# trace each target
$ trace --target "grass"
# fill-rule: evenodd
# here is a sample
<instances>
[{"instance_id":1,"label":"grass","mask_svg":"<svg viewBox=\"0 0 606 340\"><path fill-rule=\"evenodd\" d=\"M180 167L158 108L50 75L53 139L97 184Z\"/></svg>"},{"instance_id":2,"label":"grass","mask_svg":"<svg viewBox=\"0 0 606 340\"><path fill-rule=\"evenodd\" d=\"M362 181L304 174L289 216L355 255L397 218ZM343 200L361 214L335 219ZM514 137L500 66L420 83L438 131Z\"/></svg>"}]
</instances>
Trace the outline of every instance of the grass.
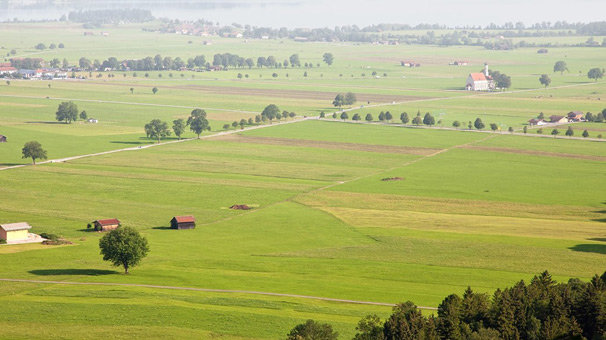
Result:
<instances>
[{"instance_id":1,"label":"grass","mask_svg":"<svg viewBox=\"0 0 606 340\"><path fill-rule=\"evenodd\" d=\"M28 221L35 231L63 235L74 244L56 247L39 245L0 246L0 278L86 282L112 282L274 292L391 303L411 300L419 305L436 307L448 293L462 293L467 286L488 293L547 269L561 282L575 276L585 280L603 271L604 176L603 172L604 143L579 140L549 139L507 135L309 120L243 132L241 138L212 138L0 172L0 223ZM270 102L301 116L335 111L331 104L334 93L352 91L360 98L377 98L348 114L392 111L396 120L401 112L431 112L448 127L453 120L468 121L480 116L485 122L520 128L529 118L577 110L601 112L605 82L591 83L577 72L602 64L606 50L590 48L550 48L549 55L538 55L535 48L495 52L475 47L389 46L249 40L213 38L213 45L203 47L199 38L143 32L137 24L104 29L110 37L83 37L81 27L62 23L4 24L0 26L6 36L3 46L18 50L18 56L67 57L72 63L82 56L94 59L137 58L157 54L185 57L227 52L249 57L273 54L280 60L298 52L303 62L321 63L322 52L333 51L336 64L308 69L258 69L195 73L156 71L134 77L131 72L78 81L22 81L0 86L0 131L10 142L0 145L0 164L24 164L19 151L25 141L39 140L53 158L148 144L141 127L154 117L168 121L186 117L193 107L206 107L213 131L235 120L252 117ZM266 339L283 338L293 326L310 318L331 323L344 339L353 337L356 323L367 314L389 315L390 307L348 304L286 297L154 289L139 287L83 286L3 282L0 289L2 335L11 338L91 338L108 337ZM103 262L97 251L101 234L84 230L93 219L115 217L138 230L150 241L151 254L127 276ZM468 72L476 72L484 61L513 77L513 91L486 95L460 91ZM52 124L58 103L72 99L100 123ZM553 76L552 88L539 88L538 75L550 72L555 61L566 59L572 72ZM194 214L198 223L195 230L177 231L167 229L169 219L179 214ZM51 41L67 45L63 50L34 51L34 44ZM398 65L403 57L421 61L421 68L407 69ZM586 123L573 126L596 135L603 125ZM470 60L470 67L454 67L446 65L456 59ZM232 204L247 204L255 208L247 212L228 209ZM587 156L592 159L569 159L568 154ZM380 181L387 177L403 177L400 181ZM250 74L238 81L237 73ZM55 41L59 31L64 41Z\"/></svg>"}]
</instances>

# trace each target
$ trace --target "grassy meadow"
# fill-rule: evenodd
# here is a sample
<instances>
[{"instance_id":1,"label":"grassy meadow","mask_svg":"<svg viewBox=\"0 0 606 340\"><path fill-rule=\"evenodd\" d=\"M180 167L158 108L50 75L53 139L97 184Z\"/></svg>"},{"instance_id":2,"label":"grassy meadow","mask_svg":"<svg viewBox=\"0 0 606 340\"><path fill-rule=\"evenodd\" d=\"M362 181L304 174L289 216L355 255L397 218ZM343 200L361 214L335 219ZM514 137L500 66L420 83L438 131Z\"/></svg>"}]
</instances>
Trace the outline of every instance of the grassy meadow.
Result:
<instances>
[{"instance_id":1,"label":"grassy meadow","mask_svg":"<svg viewBox=\"0 0 606 340\"><path fill-rule=\"evenodd\" d=\"M36 233L56 233L73 243L65 246L23 245L0 246L0 278L73 282L136 284L242 291L236 293L180 290L130 286L73 285L0 281L0 337L33 339L110 337L260 339L284 338L293 326L310 318L332 324L343 340L354 336L357 322L368 313L388 317L391 307L309 299L301 297L248 294L243 291L301 295L391 304L410 300L423 307L436 307L448 293L461 293L469 286L480 292L491 292L548 269L559 282L575 277L585 280L603 272L606 253L605 233L606 143L597 141L526 137L514 135L307 120L221 136L74 160L0 171L0 223L28 221ZM298 52L302 62L322 63L312 69L245 69L216 72L150 72L148 77L130 72L81 80L17 81L0 84L0 134L8 136L8 143L0 143L0 166L30 163L21 157L20 149L28 140L39 140L52 159L154 143L144 137L143 125L156 117L168 121L187 117L194 107L207 110L213 134L232 121L256 116L269 102L303 117L336 110L330 104L336 93L351 91L360 99L349 115L391 111L397 120L400 112L431 112L448 127L455 120L466 122L480 116L485 122L518 129L541 111L547 116L575 110L598 112L605 108L606 83L589 81L582 72L604 64L606 48L551 48L546 56L533 49L491 51L476 47L388 46L346 43L309 43L193 37L144 32L139 25L104 28L85 38L82 27L63 23L33 23L29 24L0 24L5 50L17 49L17 56L77 59L138 58L157 54L186 57L227 52L249 57L274 54L280 60ZM86 225L95 219L115 217L140 231L149 241L151 253L127 275L102 260L98 246L101 233L87 231ZM467 73L477 71L485 63L512 76L512 90L500 93L481 94L462 91ZM57 104L70 99L100 123L59 124L54 121ZM168 228L172 216L195 214L198 226L193 230L175 231ZM586 128L594 136L606 129L605 123L572 123L576 137ZM32 47L39 42L64 42L66 49L37 51ZM561 75L551 73L554 61L566 58L571 72ZM550 73L554 82L546 90L537 82L540 73ZM398 65L401 59L417 59L423 66L411 70ZM320 59L324 51L335 54L335 64L327 67ZM452 60L469 59L471 66L447 66ZM254 209L242 211L228 209L235 204L247 204ZM249 78L237 79L237 73L249 74Z\"/></svg>"}]
</instances>

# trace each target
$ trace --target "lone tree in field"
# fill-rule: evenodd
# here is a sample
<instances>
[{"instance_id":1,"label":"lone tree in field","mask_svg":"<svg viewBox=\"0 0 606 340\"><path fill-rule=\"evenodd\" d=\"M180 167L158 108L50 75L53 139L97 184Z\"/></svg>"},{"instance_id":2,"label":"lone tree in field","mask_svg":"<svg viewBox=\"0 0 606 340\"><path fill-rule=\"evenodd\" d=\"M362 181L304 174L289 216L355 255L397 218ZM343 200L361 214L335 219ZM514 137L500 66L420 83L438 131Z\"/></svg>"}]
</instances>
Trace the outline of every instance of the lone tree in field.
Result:
<instances>
[{"instance_id":1,"label":"lone tree in field","mask_svg":"<svg viewBox=\"0 0 606 340\"><path fill-rule=\"evenodd\" d=\"M407 113L406 112L402 112L400 116L400 119L403 124L407 124L409 122L409 118Z\"/></svg>"},{"instance_id":2,"label":"lone tree in field","mask_svg":"<svg viewBox=\"0 0 606 340\"><path fill-rule=\"evenodd\" d=\"M179 141L181 139L181 135L184 133L186 126L186 124L184 120L182 119L178 119L173 121L173 127L172 127L174 134L178 137Z\"/></svg>"},{"instance_id":3,"label":"lone tree in field","mask_svg":"<svg viewBox=\"0 0 606 340\"><path fill-rule=\"evenodd\" d=\"M539 79L540 83L546 87L544 88L548 87L551 83L551 78L546 74L542 74L540 78Z\"/></svg>"},{"instance_id":4,"label":"lone tree in field","mask_svg":"<svg viewBox=\"0 0 606 340\"><path fill-rule=\"evenodd\" d=\"M62 122L63 120L66 124L70 124L72 121L76 121L78 117L78 110L77 105L70 101L68 102L62 102L58 107L56 114L56 120Z\"/></svg>"},{"instance_id":5,"label":"lone tree in field","mask_svg":"<svg viewBox=\"0 0 606 340\"><path fill-rule=\"evenodd\" d=\"M87 112L83 110L80 114L80 116L79 114L80 119L85 120L88 118Z\"/></svg>"},{"instance_id":6,"label":"lone tree in field","mask_svg":"<svg viewBox=\"0 0 606 340\"><path fill-rule=\"evenodd\" d=\"M585 138L589 137L589 135L588 130L584 130L582 134L583 137Z\"/></svg>"},{"instance_id":7,"label":"lone tree in field","mask_svg":"<svg viewBox=\"0 0 606 340\"><path fill-rule=\"evenodd\" d=\"M208 121L206 118L207 115L205 111L201 109L193 109L187 121L186 125L189 126L191 131L197 134L199 140L201 132L208 130L210 132L210 126Z\"/></svg>"},{"instance_id":8,"label":"lone tree in field","mask_svg":"<svg viewBox=\"0 0 606 340\"><path fill-rule=\"evenodd\" d=\"M347 118L348 120L348 114L346 112L342 112L344 113L341 113L340 118L345 121Z\"/></svg>"},{"instance_id":9,"label":"lone tree in field","mask_svg":"<svg viewBox=\"0 0 606 340\"><path fill-rule=\"evenodd\" d=\"M36 159L47 159L47 154L46 150L44 150L39 142L35 141L31 141L26 143L22 149L22 157L23 159L30 158L32 159L34 166L36 163Z\"/></svg>"},{"instance_id":10,"label":"lone tree in field","mask_svg":"<svg viewBox=\"0 0 606 340\"><path fill-rule=\"evenodd\" d=\"M270 124L274 118L275 119L280 112L280 110L278 106L274 104L269 104L271 105L266 106L262 112L261 115L263 117L270 120Z\"/></svg>"},{"instance_id":11,"label":"lone tree in field","mask_svg":"<svg viewBox=\"0 0 606 340\"><path fill-rule=\"evenodd\" d=\"M479 130L483 129L485 126L481 119L479 118L477 118L474 122L474 127Z\"/></svg>"},{"instance_id":12,"label":"lone tree in field","mask_svg":"<svg viewBox=\"0 0 606 340\"><path fill-rule=\"evenodd\" d=\"M158 88L156 87L155 86L152 90L152 91L154 95L158 92Z\"/></svg>"},{"instance_id":13,"label":"lone tree in field","mask_svg":"<svg viewBox=\"0 0 606 340\"><path fill-rule=\"evenodd\" d=\"M452 125L454 128L458 128L462 125L461 124L458 120L455 120L452 124Z\"/></svg>"},{"instance_id":14,"label":"lone tree in field","mask_svg":"<svg viewBox=\"0 0 606 340\"><path fill-rule=\"evenodd\" d=\"M551 135L555 136L554 137L554 138L559 134L559 130L557 129L553 129L551 133Z\"/></svg>"},{"instance_id":15,"label":"lone tree in field","mask_svg":"<svg viewBox=\"0 0 606 340\"><path fill-rule=\"evenodd\" d=\"M491 122L490 127L493 132L497 132L495 131L498 130L498 125L494 123L492 123Z\"/></svg>"},{"instance_id":16,"label":"lone tree in field","mask_svg":"<svg viewBox=\"0 0 606 340\"><path fill-rule=\"evenodd\" d=\"M345 103L345 99L343 95L341 94L337 94L335 98L332 103L333 105L333 106L341 108Z\"/></svg>"},{"instance_id":17,"label":"lone tree in field","mask_svg":"<svg viewBox=\"0 0 606 340\"><path fill-rule=\"evenodd\" d=\"M603 78L605 69L595 68L593 68L589 70L587 75L589 79L592 79L597 82L597 80Z\"/></svg>"},{"instance_id":18,"label":"lone tree in field","mask_svg":"<svg viewBox=\"0 0 606 340\"><path fill-rule=\"evenodd\" d=\"M149 251L148 243L146 238L140 235L136 229L129 227L119 227L101 238L99 242L100 251L104 261L109 261L115 266L123 266L126 275L128 273L129 268L136 266L146 256Z\"/></svg>"},{"instance_id":19,"label":"lone tree in field","mask_svg":"<svg viewBox=\"0 0 606 340\"><path fill-rule=\"evenodd\" d=\"M373 121L373 118L372 114L368 113L365 117L365 119L368 123L369 122Z\"/></svg>"},{"instance_id":20,"label":"lone tree in field","mask_svg":"<svg viewBox=\"0 0 606 340\"><path fill-rule=\"evenodd\" d=\"M304 323L296 326L292 329L288 335L287 340L338 340L338 333L334 331L330 324L322 324L310 319Z\"/></svg>"},{"instance_id":21,"label":"lone tree in field","mask_svg":"<svg viewBox=\"0 0 606 340\"><path fill-rule=\"evenodd\" d=\"M145 131L147 135L151 138L157 139L157 141L159 144L161 139L170 135L172 131L170 131L167 123L158 119L154 119L149 123L145 125Z\"/></svg>"},{"instance_id":22,"label":"lone tree in field","mask_svg":"<svg viewBox=\"0 0 606 340\"><path fill-rule=\"evenodd\" d=\"M343 104L346 105L353 105L357 100L357 99L355 94L351 92L347 92L344 97Z\"/></svg>"},{"instance_id":23,"label":"lone tree in field","mask_svg":"<svg viewBox=\"0 0 606 340\"><path fill-rule=\"evenodd\" d=\"M352 120L355 121L360 121L361 119L360 115L357 113L353 115Z\"/></svg>"},{"instance_id":24,"label":"lone tree in field","mask_svg":"<svg viewBox=\"0 0 606 340\"><path fill-rule=\"evenodd\" d=\"M568 128L566 132L565 133L566 136L571 137L574 135L574 132L571 126L568 126Z\"/></svg>"},{"instance_id":25,"label":"lone tree in field","mask_svg":"<svg viewBox=\"0 0 606 340\"><path fill-rule=\"evenodd\" d=\"M568 69L567 65L565 61L557 61L554 65L554 69L553 67L554 72L560 72L561 74L562 75L564 71L568 71Z\"/></svg>"},{"instance_id":26,"label":"lone tree in field","mask_svg":"<svg viewBox=\"0 0 606 340\"><path fill-rule=\"evenodd\" d=\"M393 116L388 110L385 114L385 120L389 122L393 119Z\"/></svg>"},{"instance_id":27,"label":"lone tree in field","mask_svg":"<svg viewBox=\"0 0 606 340\"><path fill-rule=\"evenodd\" d=\"M334 57L332 53L324 53L323 56L323 60L328 66L332 65L334 61Z\"/></svg>"}]
</instances>

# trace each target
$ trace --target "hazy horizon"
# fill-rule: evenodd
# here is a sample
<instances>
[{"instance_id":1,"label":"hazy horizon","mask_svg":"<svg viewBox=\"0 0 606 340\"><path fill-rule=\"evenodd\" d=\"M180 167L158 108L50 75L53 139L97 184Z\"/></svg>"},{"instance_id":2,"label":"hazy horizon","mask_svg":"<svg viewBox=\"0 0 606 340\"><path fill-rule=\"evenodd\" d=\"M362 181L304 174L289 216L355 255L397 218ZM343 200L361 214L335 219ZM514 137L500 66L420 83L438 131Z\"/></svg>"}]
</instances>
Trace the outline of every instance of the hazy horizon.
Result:
<instances>
[{"instance_id":1,"label":"hazy horizon","mask_svg":"<svg viewBox=\"0 0 606 340\"><path fill-rule=\"evenodd\" d=\"M89 8L98 8L133 7L150 9L155 16L186 20L205 19L225 25L233 23L248 24L256 26L276 27L330 27L346 25L364 26L383 23L394 23L415 25L420 23L441 24L449 26L483 26L491 23L502 24L506 22L523 22L528 25L534 23L548 21L587 22L604 20L606 2L602 0L576 0L573 6L569 1L530 0L511 0L507 2L492 0L469 0L465 1L431 0L421 2L406 0L379 0L372 2L360 0L334 0L329 2L320 0L290 1L286 0L254 1L200 1L186 0L179 3L159 1L143 1L133 0L119 3L102 1L73 1L64 6L51 6L31 5L36 0L20 1L12 0L8 8L2 10L0 20L35 20L56 19L74 9ZM28 8L13 8L20 3L28 4Z\"/></svg>"}]
</instances>

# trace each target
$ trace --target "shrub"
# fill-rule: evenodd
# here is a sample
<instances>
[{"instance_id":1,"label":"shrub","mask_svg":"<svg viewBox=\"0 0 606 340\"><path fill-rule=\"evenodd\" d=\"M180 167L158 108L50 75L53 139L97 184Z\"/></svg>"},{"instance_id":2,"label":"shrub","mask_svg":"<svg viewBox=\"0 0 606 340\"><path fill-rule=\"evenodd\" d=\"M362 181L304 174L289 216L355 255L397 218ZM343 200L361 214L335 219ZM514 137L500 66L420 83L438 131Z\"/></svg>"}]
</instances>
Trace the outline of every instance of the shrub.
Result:
<instances>
[{"instance_id":1,"label":"shrub","mask_svg":"<svg viewBox=\"0 0 606 340\"><path fill-rule=\"evenodd\" d=\"M0 244L5 244L8 242L4 239L0 238Z\"/></svg>"}]
</instances>

